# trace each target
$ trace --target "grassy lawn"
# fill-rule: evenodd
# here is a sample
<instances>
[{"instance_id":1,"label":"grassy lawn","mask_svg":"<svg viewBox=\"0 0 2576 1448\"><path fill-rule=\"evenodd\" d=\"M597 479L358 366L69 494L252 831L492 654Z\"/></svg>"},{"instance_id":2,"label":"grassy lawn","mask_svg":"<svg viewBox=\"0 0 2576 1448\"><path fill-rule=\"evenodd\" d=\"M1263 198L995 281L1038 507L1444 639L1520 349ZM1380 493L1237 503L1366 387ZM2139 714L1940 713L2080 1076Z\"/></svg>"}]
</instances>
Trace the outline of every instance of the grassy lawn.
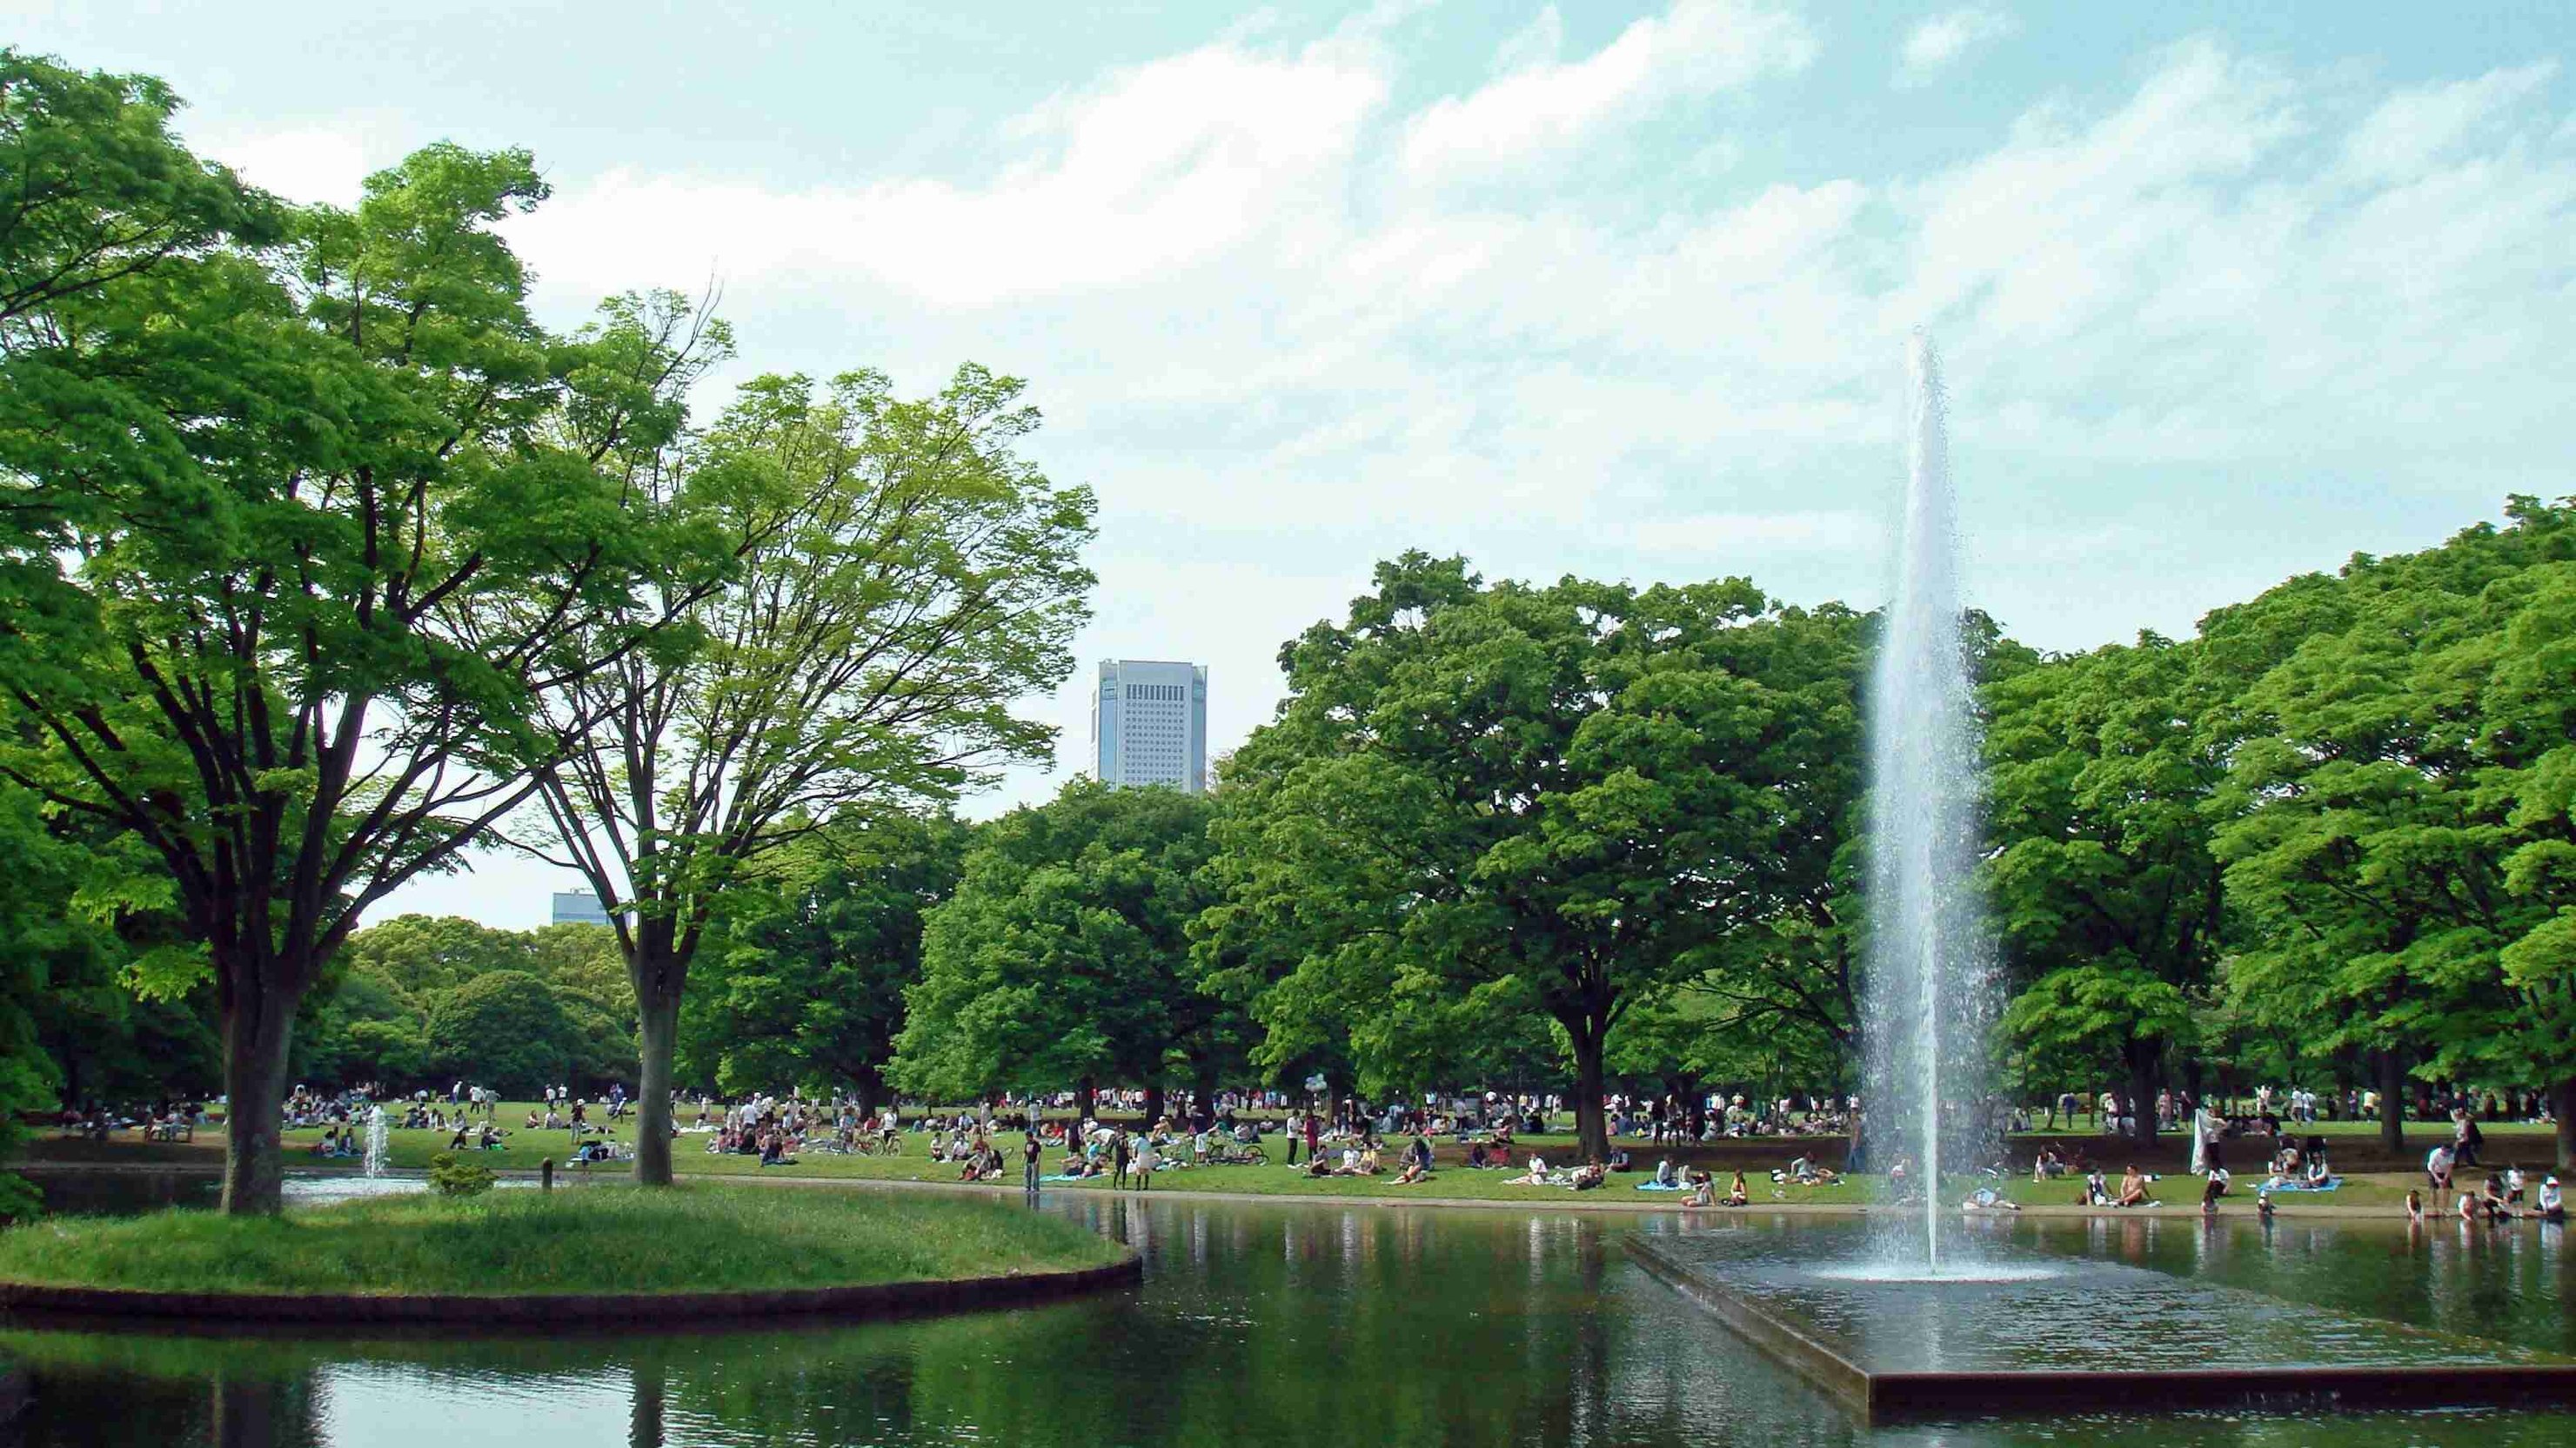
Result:
<instances>
[{"instance_id":1,"label":"grassy lawn","mask_svg":"<svg viewBox=\"0 0 2576 1448\"><path fill-rule=\"evenodd\" d=\"M814 1192L761 1192L730 1185L702 1184L656 1193L610 1188L555 1192L497 1191L464 1201L418 1196L370 1199L261 1219L230 1219L205 1211L175 1210L124 1218L48 1218L0 1233L0 1281L180 1291L501 1294L564 1292L607 1293L810 1288L1091 1267L1117 1261L1119 1248L1068 1219L980 1201Z\"/></svg>"}]
</instances>

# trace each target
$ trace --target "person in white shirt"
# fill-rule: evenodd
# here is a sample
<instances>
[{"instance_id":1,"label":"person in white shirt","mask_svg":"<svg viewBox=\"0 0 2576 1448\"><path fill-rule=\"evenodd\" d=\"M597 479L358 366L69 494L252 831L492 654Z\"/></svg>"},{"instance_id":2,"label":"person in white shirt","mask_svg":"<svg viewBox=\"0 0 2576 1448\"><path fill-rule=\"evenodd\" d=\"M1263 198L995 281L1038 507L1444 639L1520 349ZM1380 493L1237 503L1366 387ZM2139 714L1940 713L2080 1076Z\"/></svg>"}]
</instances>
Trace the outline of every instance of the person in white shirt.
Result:
<instances>
[{"instance_id":1,"label":"person in white shirt","mask_svg":"<svg viewBox=\"0 0 2576 1448\"><path fill-rule=\"evenodd\" d=\"M2553 1174L2544 1180L2536 1201L2536 1213L2542 1220L2554 1223L2564 1223L2565 1212L2559 1179Z\"/></svg>"}]
</instances>

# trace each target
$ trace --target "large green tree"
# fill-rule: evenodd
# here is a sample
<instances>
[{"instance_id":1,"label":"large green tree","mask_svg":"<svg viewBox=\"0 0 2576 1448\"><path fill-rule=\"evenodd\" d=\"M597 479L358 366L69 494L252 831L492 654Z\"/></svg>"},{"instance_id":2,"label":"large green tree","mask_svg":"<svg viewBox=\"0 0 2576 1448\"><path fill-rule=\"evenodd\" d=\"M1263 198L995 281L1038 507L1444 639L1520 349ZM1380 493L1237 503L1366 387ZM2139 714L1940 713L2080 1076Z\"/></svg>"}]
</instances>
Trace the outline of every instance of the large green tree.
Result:
<instances>
[{"instance_id":1,"label":"large green tree","mask_svg":"<svg viewBox=\"0 0 2576 1448\"><path fill-rule=\"evenodd\" d=\"M732 1093L799 1085L818 1090L852 1089L870 1111L883 1098L886 1071L904 1020L904 993L922 974L924 916L956 889L970 830L950 814L842 818L783 851L728 899L698 965L700 977L682 1010L682 1072Z\"/></svg>"},{"instance_id":2,"label":"large green tree","mask_svg":"<svg viewBox=\"0 0 2576 1448\"><path fill-rule=\"evenodd\" d=\"M1607 1038L1628 1011L1715 967L1729 935L1791 912L1816 834L1849 808L1847 773L1831 778L1834 749L1849 750L1851 699L1848 660L1814 658L1803 612L1779 608L1744 581L1643 589L1568 579L1551 586L1482 582L1460 561L1409 554L1377 569L1375 592L1354 601L1347 622L1318 624L1282 651L1291 698L1230 762L1218 868L1227 896L1203 926L1211 941L1294 953L1279 989L1340 1001L1353 1018L1403 998L1524 1001L1565 1033L1581 1150L1607 1154L1602 1094Z\"/></svg>"},{"instance_id":3,"label":"large green tree","mask_svg":"<svg viewBox=\"0 0 2576 1448\"><path fill-rule=\"evenodd\" d=\"M1077 778L1045 805L1021 808L979 827L955 893L926 920L922 980L907 992L908 1015L898 1046L893 1079L910 1091L943 1099L974 1099L1005 1090L1083 1089L1106 1083L1142 1086L1154 1107L1175 1080L1202 1080L1226 1048L1233 1013L1226 1001L1201 989L1188 938L1188 926L1213 899L1204 870L1210 851L1208 797L1165 788L1119 789Z\"/></svg>"},{"instance_id":4,"label":"large green tree","mask_svg":"<svg viewBox=\"0 0 2576 1448\"><path fill-rule=\"evenodd\" d=\"M686 618L688 637L561 683L544 717L561 756L538 771L549 841L529 847L582 875L611 912L640 1014L637 1180L670 1183L670 1098L685 984L725 896L763 858L848 808L938 805L990 779L998 765L1049 758L1054 730L1013 710L1066 677L1092 577L1079 558L1093 531L1090 491L1053 485L1013 449L1038 423L1017 382L968 365L931 399L897 400L883 375L853 372L820 389L803 377L756 378L715 426L670 451L636 483L645 496L733 541L738 565L723 590L698 598L692 575L678 572L613 626L669 612Z\"/></svg>"},{"instance_id":5,"label":"large green tree","mask_svg":"<svg viewBox=\"0 0 2576 1448\"><path fill-rule=\"evenodd\" d=\"M224 1203L231 1212L272 1212L280 1202L279 1116L294 1022L307 989L365 911L407 880L444 867L524 798L553 736L527 727L531 699L621 655L659 621L631 609L630 580L677 547L615 462L672 431L691 365L677 339L622 312L577 342L550 337L525 312L526 276L492 227L546 194L526 154L434 146L369 179L357 208L283 212L186 154L168 134L168 92L121 78L38 77L15 60L7 115L45 204L0 215L0 296L19 297L0 383L0 460L13 610L0 620L0 679L13 712L0 732L0 776L142 844L152 868L88 892L179 916L189 945L138 960L139 979L172 990L210 969L223 1027L230 1117Z\"/></svg>"},{"instance_id":6,"label":"large green tree","mask_svg":"<svg viewBox=\"0 0 2576 1448\"><path fill-rule=\"evenodd\" d=\"M2211 851L2211 800L2225 774L2226 756L2204 730L2191 647L2147 633L2133 645L2108 647L2015 672L1986 689L1988 793L1994 848L1984 880L2017 988L2003 1021L2022 1047L2055 1070L2117 1073L2142 1141L2156 1134L2155 1099L2170 1051L2189 1045L2195 995L2208 987L2223 944L2221 871Z\"/></svg>"},{"instance_id":7,"label":"large green tree","mask_svg":"<svg viewBox=\"0 0 2576 1448\"><path fill-rule=\"evenodd\" d=\"M2245 692L2246 727L2229 780L2230 819L2216 841L2230 893L2253 922L2253 943L2231 963L2231 985L2250 1009L2293 1019L2312 1047L2365 1046L2426 1076L2501 1087L2542 1086L2562 1105L2576 1104L2576 958L2565 949L2576 885L2567 803L2576 752L2569 698L2576 685L2576 508L2515 498L2509 527L2477 526L2437 549L2393 559L2356 558L2331 588L2332 607L2309 607L2306 636ZM2561 1114L2561 1161L2576 1166L2576 1139ZM2382 1124L2393 1143L2398 1118L2392 1101ZM2318 591L2304 581L2287 587L2296 599Z\"/></svg>"}]
</instances>

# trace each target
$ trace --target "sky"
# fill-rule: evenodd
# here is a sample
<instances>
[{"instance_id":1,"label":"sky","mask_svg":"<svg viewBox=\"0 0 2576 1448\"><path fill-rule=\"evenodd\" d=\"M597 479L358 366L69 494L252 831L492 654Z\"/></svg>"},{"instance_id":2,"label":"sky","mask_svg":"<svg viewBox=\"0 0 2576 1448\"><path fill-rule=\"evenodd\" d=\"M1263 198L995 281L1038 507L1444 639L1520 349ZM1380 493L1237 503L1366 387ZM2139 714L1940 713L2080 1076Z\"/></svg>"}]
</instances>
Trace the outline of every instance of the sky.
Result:
<instances>
[{"instance_id":1,"label":"sky","mask_svg":"<svg viewBox=\"0 0 2576 1448\"><path fill-rule=\"evenodd\" d=\"M1025 451L1053 478L1097 491L1099 588L1074 677L1029 709L1062 729L1056 768L1019 771L969 813L1045 797L1087 757L1090 665L1107 656L1207 663L1212 750L1234 745L1278 702L1277 645L1365 590L1373 562L1411 548L1467 555L1487 577L1749 578L1785 601L1882 602L1901 467L1902 341L1921 326L1944 350L1969 595L2027 643L2071 651L2193 621L2295 573L2429 545L2526 494L2572 493L2565 375L2576 340L2576 113L2564 5L2199 4L1951 7L1709 0L1541 5L1501 0L1228 8L1177 4L234 4L0 1L14 44L89 67L158 73L184 97L191 143L296 200L350 202L367 173L432 140L532 149L555 194L506 232L534 270L539 314L569 328L612 292L718 287L742 354L697 399L702 418L745 376L875 366L922 394L968 359L1021 378L1048 421ZM386 906L540 924L557 872L488 857L470 874L415 883Z\"/></svg>"}]
</instances>

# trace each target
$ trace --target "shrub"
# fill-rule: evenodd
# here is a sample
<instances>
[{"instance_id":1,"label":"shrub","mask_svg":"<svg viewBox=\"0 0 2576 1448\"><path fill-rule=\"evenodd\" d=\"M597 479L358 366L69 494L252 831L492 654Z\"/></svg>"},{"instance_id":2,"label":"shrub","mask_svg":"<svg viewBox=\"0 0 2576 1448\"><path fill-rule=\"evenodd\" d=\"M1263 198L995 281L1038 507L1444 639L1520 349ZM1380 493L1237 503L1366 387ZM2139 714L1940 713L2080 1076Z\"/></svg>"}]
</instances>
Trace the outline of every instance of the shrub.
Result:
<instances>
[{"instance_id":1,"label":"shrub","mask_svg":"<svg viewBox=\"0 0 2576 1448\"><path fill-rule=\"evenodd\" d=\"M447 1197L468 1197L478 1195L492 1188L495 1178L493 1171L480 1162L449 1152L440 1152L432 1157L428 1177L434 1191Z\"/></svg>"}]
</instances>

